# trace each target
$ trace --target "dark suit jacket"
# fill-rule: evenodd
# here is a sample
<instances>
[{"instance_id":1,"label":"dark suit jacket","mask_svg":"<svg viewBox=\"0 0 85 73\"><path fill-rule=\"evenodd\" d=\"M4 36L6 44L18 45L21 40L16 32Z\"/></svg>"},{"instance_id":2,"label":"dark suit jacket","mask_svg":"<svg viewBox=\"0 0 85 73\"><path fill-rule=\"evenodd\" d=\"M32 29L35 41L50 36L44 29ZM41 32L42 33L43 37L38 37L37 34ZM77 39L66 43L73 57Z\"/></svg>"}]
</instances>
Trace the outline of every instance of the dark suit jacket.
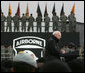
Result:
<instances>
[{"instance_id":1,"label":"dark suit jacket","mask_svg":"<svg viewBox=\"0 0 85 73\"><path fill-rule=\"evenodd\" d=\"M45 51L45 58L52 57L50 56L58 58L59 60L60 56L60 51L58 43L59 41L57 38L52 35L50 39L47 41Z\"/></svg>"}]
</instances>

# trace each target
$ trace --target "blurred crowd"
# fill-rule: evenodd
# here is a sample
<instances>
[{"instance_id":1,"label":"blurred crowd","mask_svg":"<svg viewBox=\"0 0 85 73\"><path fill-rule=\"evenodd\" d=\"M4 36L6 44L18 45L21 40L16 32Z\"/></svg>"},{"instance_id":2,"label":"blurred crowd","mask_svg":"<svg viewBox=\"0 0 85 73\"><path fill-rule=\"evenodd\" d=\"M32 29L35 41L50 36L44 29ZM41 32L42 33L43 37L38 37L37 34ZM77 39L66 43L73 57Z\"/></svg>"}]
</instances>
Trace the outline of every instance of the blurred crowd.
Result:
<instances>
[{"instance_id":1,"label":"blurred crowd","mask_svg":"<svg viewBox=\"0 0 85 73\"><path fill-rule=\"evenodd\" d=\"M19 57L16 59L15 57L16 61L14 60L13 59L14 54L13 56L13 50L11 46L10 46L7 48L6 48L3 46L1 46L1 49L3 49L3 53L9 53L9 55L5 54L5 58L2 58L1 65L1 71L4 72L84 72L84 49L80 46L79 45L76 49L73 43L72 42L68 45L66 45L62 46L61 51L64 53L69 53L73 51L79 50L79 55L77 57L75 56L77 53L70 58L67 57L69 56L65 57L61 57L60 60L56 59L56 58L50 61L51 60L46 61L44 57L35 59L37 61L33 61L36 63L31 62L34 60L31 60L28 56L29 56L29 52L27 51L26 53L26 50L24 54L23 53L24 52L21 52L19 53ZM24 57L22 56L25 54L28 53L26 56L27 56L26 58L28 58L28 59L28 63L27 61L24 61L27 60L27 59L25 59L25 56ZM33 55L35 54L34 53L30 56L33 56L35 58L37 57ZM35 63L37 67L34 67L35 65ZM30 65L34 64L33 66ZM17 60L20 59L19 61ZM2 54L2 51L1 52ZM17 57L18 55L16 56ZM29 60L30 59L30 62Z\"/></svg>"}]
</instances>

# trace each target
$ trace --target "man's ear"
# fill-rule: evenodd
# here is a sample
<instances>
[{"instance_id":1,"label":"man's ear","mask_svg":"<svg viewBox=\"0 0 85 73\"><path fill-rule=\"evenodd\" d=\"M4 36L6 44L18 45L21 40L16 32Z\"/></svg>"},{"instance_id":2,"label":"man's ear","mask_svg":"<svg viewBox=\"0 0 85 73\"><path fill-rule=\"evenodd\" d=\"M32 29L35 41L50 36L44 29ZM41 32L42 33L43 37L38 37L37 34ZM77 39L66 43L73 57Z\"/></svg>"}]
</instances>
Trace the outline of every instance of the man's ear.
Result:
<instances>
[{"instance_id":1,"label":"man's ear","mask_svg":"<svg viewBox=\"0 0 85 73\"><path fill-rule=\"evenodd\" d=\"M14 68L12 66L11 71L12 72L14 72Z\"/></svg>"}]
</instances>

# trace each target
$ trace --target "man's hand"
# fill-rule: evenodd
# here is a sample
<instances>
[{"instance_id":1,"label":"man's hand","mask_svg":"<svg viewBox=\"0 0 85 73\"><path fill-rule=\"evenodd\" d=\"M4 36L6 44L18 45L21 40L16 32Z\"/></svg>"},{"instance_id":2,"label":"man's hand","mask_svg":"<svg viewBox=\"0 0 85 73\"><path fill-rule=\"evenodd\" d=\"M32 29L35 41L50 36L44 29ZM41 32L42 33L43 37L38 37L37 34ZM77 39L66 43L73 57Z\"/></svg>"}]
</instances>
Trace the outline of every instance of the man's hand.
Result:
<instances>
[{"instance_id":1,"label":"man's hand","mask_svg":"<svg viewBox=\"0 0 85 73\"><path fill-rule=\"evenodd\" d=\"M61 49L61 53L64 54L66 53L65 50Z\"/></svg>"}]
</instances>

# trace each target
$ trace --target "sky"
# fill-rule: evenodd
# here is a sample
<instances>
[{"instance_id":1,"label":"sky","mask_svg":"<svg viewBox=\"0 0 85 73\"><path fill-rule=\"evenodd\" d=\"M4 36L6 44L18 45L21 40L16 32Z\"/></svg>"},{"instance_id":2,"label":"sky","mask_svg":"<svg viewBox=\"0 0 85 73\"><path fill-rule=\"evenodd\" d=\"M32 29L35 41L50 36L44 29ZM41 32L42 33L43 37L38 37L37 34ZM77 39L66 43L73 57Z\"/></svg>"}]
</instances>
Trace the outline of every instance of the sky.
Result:
<instances>
[{"instance_id":1,"label":"sky","mask_svg":"<svg viewBox=\"0 0 85 73\"><path fill-rule=\"evenodd\" d=\"M12 16L14 16L17 10L18 4L19 2L20 4L20 15L22 16L23 13L26 13L27 2L28 4L29 10L29 14L31 14L32 13L35 19L37 16L37 11L36 13L38 4L39 3L41 10L43 16L44 14L45 8L46 2L47 4L47 9L49 17L52 19L52 13L54 2L55 4L56 11L58 16L60 17L61 7L62 9L62 5L64 2L64 11L66 16L68 16L70 13L74 3L75 3L75 15L77 22L81 22L84 23L84 1L1 1L1 7L4 14L6 17L8 15L9 3L11 4L12 14Z\"/></svg>"}]
</instances>

